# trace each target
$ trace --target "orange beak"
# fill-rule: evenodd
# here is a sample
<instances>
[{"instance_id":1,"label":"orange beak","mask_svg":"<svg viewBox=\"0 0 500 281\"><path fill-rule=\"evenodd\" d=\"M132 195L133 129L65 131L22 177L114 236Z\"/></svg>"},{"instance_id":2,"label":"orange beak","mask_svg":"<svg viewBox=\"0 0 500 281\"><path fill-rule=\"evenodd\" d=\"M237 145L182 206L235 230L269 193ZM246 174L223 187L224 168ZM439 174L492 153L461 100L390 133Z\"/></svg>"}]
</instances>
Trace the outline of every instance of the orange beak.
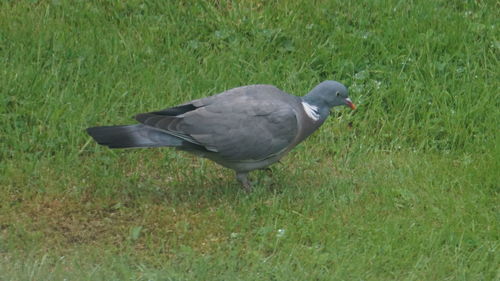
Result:
<instances>
[{"instance_id":1,"label":"orange beak","mask_svg":"<svg viewBox=\"0 0 500 281\"><path fill-rule=\"evenodd\" d=\"M348 106L353 110L357 109L356 108L356 105L348 98L346 98L345 101L346 105Z\"/></svg>"}]
</instances>

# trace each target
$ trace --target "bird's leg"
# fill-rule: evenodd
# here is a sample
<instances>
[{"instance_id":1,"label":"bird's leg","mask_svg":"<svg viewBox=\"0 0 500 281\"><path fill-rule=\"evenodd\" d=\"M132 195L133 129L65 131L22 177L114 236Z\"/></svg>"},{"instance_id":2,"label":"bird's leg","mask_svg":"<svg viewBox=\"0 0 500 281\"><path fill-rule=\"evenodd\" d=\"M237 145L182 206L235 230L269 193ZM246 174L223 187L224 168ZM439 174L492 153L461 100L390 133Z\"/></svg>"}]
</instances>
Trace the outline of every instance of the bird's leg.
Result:
<instances>
[{"instance_id":1,"label":"bird's leg","mask_svg":"<svg viewBox=\"0 0 500 281\"><path fill-rule=\"evenodd\" d=\"M238 181L242 184L243 189L247 192L251 192L252 190L252 186L247 176L248 176L248 172L236 172L236 177Z\"/></svg>"},{"instance_id":2,"label":"bird's leg","mask_svg":"<svg viewBox=\"0 0 500 281\"><path fill-rule=\"evenodd\" d=\"M272 177L273 173L273 170L269 167L264 167L266 168L262 168L259 170L265 171L269 177Z\"/></svg>"}]
</instances>

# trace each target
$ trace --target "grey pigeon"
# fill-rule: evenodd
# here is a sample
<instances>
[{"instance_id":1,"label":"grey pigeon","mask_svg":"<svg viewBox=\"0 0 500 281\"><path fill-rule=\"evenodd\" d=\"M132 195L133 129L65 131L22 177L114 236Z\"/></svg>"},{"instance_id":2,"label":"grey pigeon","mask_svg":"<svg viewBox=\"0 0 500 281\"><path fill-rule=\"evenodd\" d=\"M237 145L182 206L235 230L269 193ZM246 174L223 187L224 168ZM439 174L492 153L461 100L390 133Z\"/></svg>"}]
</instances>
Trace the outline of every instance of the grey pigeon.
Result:
<instances>
[{"instance_id":1,"label":"grey pigeon","mask_svg":"<svg viewBox=\"0 0 500 281\"><path fill-rule=\"evenodd\" d=\"M138 114L134 117L140 124L120 126L105 126L88 128L87 131L99 144L114 148L159 147L172 147L210 159L223 166L235 170L237 179L248 192L252 188L247 176L249 172L258 169L263 169L278 161L294 147L318 129L327 118L332 107L344 105L355 110L355 106L348 97L348 91L344 85L335 81L324 81L303 97L293 96L271 85L252 85L239 87L208 97L191 101L181 105L154 112Z\"/></svg>"}]
</instances>

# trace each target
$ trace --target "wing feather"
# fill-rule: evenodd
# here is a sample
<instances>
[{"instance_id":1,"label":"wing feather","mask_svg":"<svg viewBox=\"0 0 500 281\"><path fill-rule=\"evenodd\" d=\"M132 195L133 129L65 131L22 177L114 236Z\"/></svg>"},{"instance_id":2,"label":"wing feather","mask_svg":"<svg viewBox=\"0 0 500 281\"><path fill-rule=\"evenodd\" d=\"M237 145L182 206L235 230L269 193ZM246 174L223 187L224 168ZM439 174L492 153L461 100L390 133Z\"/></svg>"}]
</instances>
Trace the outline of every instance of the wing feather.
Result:
<instances>
[{"instance_id":1,"label":"wing feather","mask_svg":"<svg viewBox=\"0 0 500 281\"><path fill-rule=\"evenodd\" d=\"M299 103L296 97L287 94L272 86L262 85L254 85L233 89L217 95L193 101L183 105L151 113L139 114L136 119L146 125L151 126L196 144L204 146L207 150L218 153L219 157L229 160L260 160L282 152L294 141L298 131L297 119L294 105Z\"/></svg>"}]
</instances>

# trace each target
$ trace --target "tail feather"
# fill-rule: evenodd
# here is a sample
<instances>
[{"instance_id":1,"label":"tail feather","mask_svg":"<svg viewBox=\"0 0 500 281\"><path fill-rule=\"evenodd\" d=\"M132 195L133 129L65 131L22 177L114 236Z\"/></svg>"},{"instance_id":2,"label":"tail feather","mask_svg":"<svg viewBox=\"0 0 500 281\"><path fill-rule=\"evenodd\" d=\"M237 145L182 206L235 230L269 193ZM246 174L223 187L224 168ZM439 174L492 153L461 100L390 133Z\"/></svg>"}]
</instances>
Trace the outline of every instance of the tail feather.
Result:
<instances>
[{"instance_id":1,"label":"tail feather","mask_svg":"<svg viewBox=\"0 0 500 281\"><path fill-rule=\"evenodd\" d=\"M179 147L183 145L183 140L179 138L161 131L142 124L138 124L136 125L114 126L105 126L88 128L87 133L94 138L97 143L107 146L110 148L123 148L146 147L153 147L170 146Z\"/></svg>"}]
</instances>

